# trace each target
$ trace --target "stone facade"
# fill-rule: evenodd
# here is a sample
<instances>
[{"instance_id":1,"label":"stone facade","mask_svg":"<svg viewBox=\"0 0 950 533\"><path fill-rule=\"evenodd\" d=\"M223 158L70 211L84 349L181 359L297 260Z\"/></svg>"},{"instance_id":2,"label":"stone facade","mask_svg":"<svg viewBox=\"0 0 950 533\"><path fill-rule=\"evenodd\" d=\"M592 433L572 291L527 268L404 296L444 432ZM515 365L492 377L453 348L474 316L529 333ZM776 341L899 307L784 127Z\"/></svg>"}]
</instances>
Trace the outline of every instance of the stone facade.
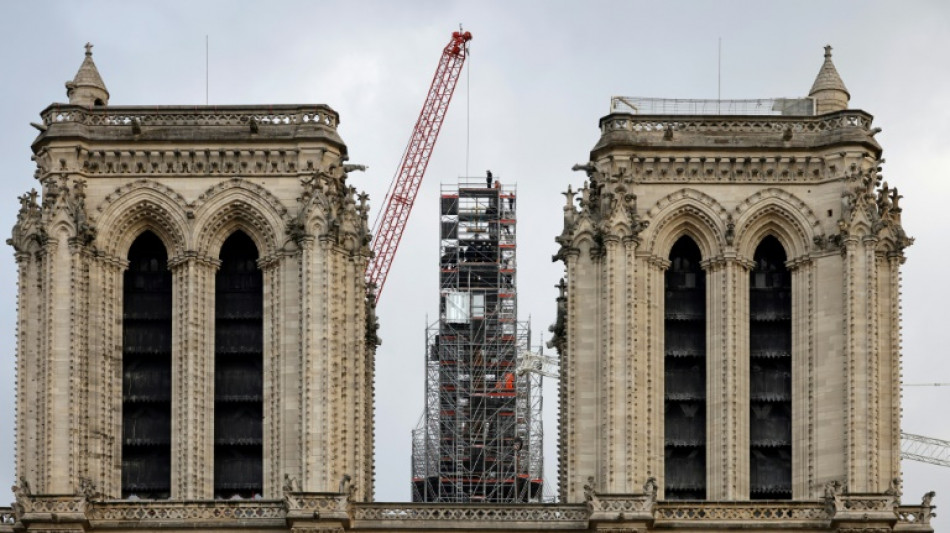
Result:
<instances>
[{"instance_id":1,"label":"stone facade","mask_svg":"<svg viewBox=\"0 0 950 533\"><path fill-rule=\"evenodd\" d=\"M336 131L339 116L327 106L191 107L127 107L87 106L81 101L52 105L42 113L42 131L32 146L42 192L31 191L22 197L20 213L10 241L19 267L16 473L33 494L74 494L87 489L108 498L120 498L122 423L122 279L132 241L149 230L164 243L173 280L171 494L174 499L212 498L215 312L214 285L222 243L238 229L250 237L258 251L263 280L263 497L277 497L289 479L299 491L335 491L344 475L349 476L354 499L369 500L373 492L373 358L376 345L374 312L362 277L369 254L366 197L346 185L347 150ZM99 78L88 55L77 79ZM70 98L81 97L83 85L76 83Z\"/></svg>"},{"instance_id":2,"label":"stone facade","mask_svg":"<svg viewBox=\"0 0 950 533\"><path fill-rule=\"evenodd\" d=\"M665 278L674 244L684 236L698 247L705 284L705 395L704 488L708 501L741 502L750 500L750 276L757 247L770 235L783 247L791 280L791 421L790 498L795 501L816 500L831 491L875 499L900 493L900 266L911 240L901 228L900 194L881 179L881 153L869 113L846 109L848 97L826 50L825 63L812 91L817 112L797 115L732 116L612 114L600 120L601 137L586 164L575 166L589 177L579 192L567 191L558 259L565 263L566 276L553 343L561 353L560 490L564 502L583 501L585 491L626 494L653 480L661 499L666 490L664 447L670 436L664 420L664 388L672 383L664 371L664 343L672 343L664 323Z\"/></svg>"},{"instance_id":3,"label":"stone facade","mask_svg":"<svg viewBox=\"0 0 950 533\"><path fill-rule=\"evenodd\" d=\"M367 199L346 185L348 151L336 132L338 115L327 106L185 107L112 107L88 46L86 61L68 87L70 102L45 109L33 148L41 190L25 193L11 240L19 268L18 290L16 503L0 513L0 531L265 530L305 532L448 530L684 530L931 531L932 492L918 505L900 505L899 459L900 265L909 239L901 229L899 194L880 180L881 153L868 113L846 109L847 97L828 55L812 94L818 113L805 116L651 116L616 113L601 119L602 138L592 152L578 208L569 189L559 257L566 265L554 342L562 355L559 505L373 504L373 358L377 342L372 290L363 283L368 254ZM262 485L255 499L224 500L214 490L216 281L226 242L239 231L252 240L262 281ZM170 490L167 498L135 499L123 487L124 281L133 247L146 232L162 241L170 274ZM792 497L780 502L749 500L749 276L760 240L775 238L786 252L791 278ZM706 278L707 408L705 500L675 501L667 497L664 467L664 274L673 244L685 236L697 244Z\"/></svg>"}]
</instances>

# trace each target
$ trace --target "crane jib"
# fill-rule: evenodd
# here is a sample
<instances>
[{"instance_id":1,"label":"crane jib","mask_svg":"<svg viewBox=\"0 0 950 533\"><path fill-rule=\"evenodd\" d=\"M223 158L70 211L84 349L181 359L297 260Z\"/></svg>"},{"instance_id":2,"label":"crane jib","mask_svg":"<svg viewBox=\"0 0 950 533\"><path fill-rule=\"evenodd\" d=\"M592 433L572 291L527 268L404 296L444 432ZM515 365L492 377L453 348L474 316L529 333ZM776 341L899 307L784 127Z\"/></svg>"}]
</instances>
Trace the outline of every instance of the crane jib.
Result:
<instances>
[{"instance_id":1,"label":"crane jib","mask_svg":"<svg viewBox=\"0 0 950 533\"><path fill-rule=\"evenodd\" d=\"M371 247L373 254L366 271L366 281L375 287L375 300L378 302L423 177L457 83L461 69L467 56L467 43L472 39L471 32L453 32L451 39L444 49L419 116L379 215L374 226Z\"/></svg>"}]
</instances>

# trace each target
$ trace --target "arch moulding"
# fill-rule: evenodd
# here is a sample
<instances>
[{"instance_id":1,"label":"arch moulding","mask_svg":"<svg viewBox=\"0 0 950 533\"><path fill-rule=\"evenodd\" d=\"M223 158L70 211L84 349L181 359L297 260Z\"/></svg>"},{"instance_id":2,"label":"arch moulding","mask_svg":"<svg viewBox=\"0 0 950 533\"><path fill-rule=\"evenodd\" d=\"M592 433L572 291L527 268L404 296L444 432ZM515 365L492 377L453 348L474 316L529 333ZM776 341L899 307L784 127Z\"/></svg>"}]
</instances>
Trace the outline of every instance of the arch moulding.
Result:
<instances>
[{"instance_id":1,"label":"arch moulding","mask_svg":"<svg viewBox=\"0 0 950 533\"><path fill-rule=\"evenodd\" d=\"M282 248L287 226L287 210L270 191L254 183L235 178L214 185L199 196L195 203L195 252L206 257L218 257L221 246L228 236L238 229L244 231L254 242L262 259L274 255Z\"/></svg>"},{"instance_id":2,"label":"arch moulding","mask_svg":"<svg viewBox=\"0 0 950 533\"><path fill-rule=\"evenodd\" d=\"M809 207L800 199L791 193L782 189L770 188L758 192L743 200L736 208L736 222L737 252L740 257L751 261L756 248L763 238L772 234L784 247L789 260L800 259L807 254L814 237L820 230L820 223Z\"/></svg>"},{"instance_id":3,"label":"arch moulding","mask_svg":"<svg viewBox=\"0 0 950 533\"><path fill-rule=\"evenodd\" d=\"M181 195L167 186L147 179L142 179L122 186L110 193L96 209L97 214L93 222L99 230L96 241L99 248L113 258L125 258L133 241L145 231L149 230L156 234L165 246L169 257L175 257L189 249L189 206Z\"/></svg>"},{"instance_id":4,"label":"arch moulding","mask_svg":"<svg viewBox=\"0 0 950 533\"><path fill-rule=\"evenodd\" d=\"M654 257L667 258L672 247L679 238L685 235L693 239L700 249L703 259L707 260L720 254L725 247L724 229L728 215L726 210L712 197L698 190L685 188L674 192L661 199L647 211L647 215L652 222L648 228L647 249Z\"/></svg>"}]
</instances>

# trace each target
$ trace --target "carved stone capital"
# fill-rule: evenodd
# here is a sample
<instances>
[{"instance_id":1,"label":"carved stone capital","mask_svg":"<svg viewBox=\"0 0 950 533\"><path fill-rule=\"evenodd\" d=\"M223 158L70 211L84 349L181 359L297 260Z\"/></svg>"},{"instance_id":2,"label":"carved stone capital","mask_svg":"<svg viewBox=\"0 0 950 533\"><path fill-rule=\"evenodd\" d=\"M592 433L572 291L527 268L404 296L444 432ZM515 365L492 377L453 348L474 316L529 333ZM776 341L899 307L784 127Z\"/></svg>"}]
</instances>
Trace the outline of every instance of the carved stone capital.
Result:
<instances>
[{"instance_id":1,"label":"carved stone capital","mask_svg":"<svg viewBox=\"0 0 950 533\"><path fill-rule=\"evenodd\" d=\"M216 270L221 266L221 260L201 254L195 251L185 251L187 252L168 259L168 266L170 270L175 270L179 267L184 265L191 264L203 266Z\"/></svg>"}]
</instances>

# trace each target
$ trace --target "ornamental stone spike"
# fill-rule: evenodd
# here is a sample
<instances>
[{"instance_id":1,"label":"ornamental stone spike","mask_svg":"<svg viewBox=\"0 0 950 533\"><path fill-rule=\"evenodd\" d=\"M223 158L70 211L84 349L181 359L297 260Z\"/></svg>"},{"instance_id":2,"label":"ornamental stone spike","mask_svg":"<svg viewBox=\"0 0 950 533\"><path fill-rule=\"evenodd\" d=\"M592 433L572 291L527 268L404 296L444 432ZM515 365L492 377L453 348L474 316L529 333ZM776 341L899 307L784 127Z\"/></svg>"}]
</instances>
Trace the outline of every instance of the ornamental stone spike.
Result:
<instances>
[{"instance_id":1,"label":"ornamental stone spike","mask_svg":"<svg viewBox=\"0 0 950 533\"><path fill-rule=\"evenodd\" d=\"M832 61L831 46L826 44L825 48L824 61L808 95L816 100L816 110L818 115L847 109L850 98L850 94L846 88Z\"/></svg>"},{"instance_id":2,"label":"ornamental stone spike","mask_svg":"<svg viewBox=\"0 0 950 533\"><path fill-rule=\"evenodd\" d=\"M85 57L76 75L72 81L66 82L67 94L70 104L88 107L108 106L109 93L92 58L92 43L85 43Z\"/></svg>"}]
</instances>

